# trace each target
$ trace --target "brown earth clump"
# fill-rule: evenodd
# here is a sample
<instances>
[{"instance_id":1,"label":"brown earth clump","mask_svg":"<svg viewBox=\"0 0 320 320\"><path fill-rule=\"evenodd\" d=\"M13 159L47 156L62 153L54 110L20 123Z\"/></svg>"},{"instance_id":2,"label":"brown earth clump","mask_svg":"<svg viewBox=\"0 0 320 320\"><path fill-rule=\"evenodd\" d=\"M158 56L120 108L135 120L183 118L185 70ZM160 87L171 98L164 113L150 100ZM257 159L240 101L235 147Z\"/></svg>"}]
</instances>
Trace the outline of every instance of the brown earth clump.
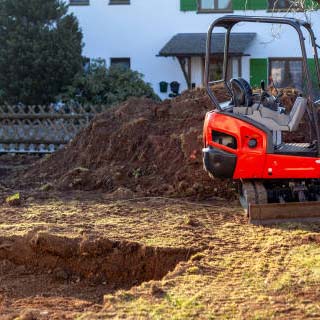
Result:
<instances>
[{"instance_id":1,"label":"brown earth clump","mask_svg":"<svg viewBox=\"0 0 320 320\"><path fill-rule=\"evenodd\" d=\"M77 189L88 190L101 189L111 193L122 187L129 189L138 195L195 196L199 197L216 196L232 198L234 194L234 187L231 182L212 181L203 169L202 162L202 130L205 113L212 109L212 104L203 89L191 90L172 100L166 100L160 103L147 99L133 98L97 116L87 128L81 132L68 146L49 157L37 163L27 174L27 179L35 177L40 178L42 185L50 181L59 190ZM220 101L227 101L229 97L224 89L220 88L215 91Z\"/></svg>"},{"instance_id":2,"label":"brown earth clump","mask_svg":"<svg viewBox=\"0 0 320 320\"><path fill-rule=\"evenodd\" d=\"M212 180L203 169L202 160L202 130L205 113L213 108L212 104L204 89L197 89L185 92L180 96L172 100L166 100L160 103L148 99L138 98L132 98L121 104L96 117L87 128L80 132L70 144L48 158L37 163L26 175L29 183L31 178L38 177L42 184L51 183L59 190L68 190L72 189L89 190L101 189L109 193L115 193L120 188L126 188L133 192L128 198L135 196L149 196L160 195L205 198L211 196L230 198L235 198L235 186L231 181ZM285 89L283 101L290 110L298 92L291 89ZM230 99L224 87L215 87L215 93L220 101L226 101ZM298 131L304 136L304 132Z\"/></svg>"}]
</instances>

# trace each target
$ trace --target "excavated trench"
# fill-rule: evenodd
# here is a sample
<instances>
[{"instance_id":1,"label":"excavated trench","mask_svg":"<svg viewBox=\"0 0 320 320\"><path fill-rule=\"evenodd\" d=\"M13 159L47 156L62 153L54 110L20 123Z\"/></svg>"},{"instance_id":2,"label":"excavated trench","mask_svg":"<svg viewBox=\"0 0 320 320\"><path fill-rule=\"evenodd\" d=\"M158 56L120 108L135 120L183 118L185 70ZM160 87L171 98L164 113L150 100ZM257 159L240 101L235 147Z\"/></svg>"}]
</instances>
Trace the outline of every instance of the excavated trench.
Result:
<instances>
[{"instance_id":1,"label":"excavated trench","mask_svg":"<svg viewBox=\"0 0 320 320\"><path fill-rule=\"evenodd\" d=\"M3 261L25 268L35 273L49 274L55 280L61 280L67 282L78 281L84 281L91 284L102 283L110 285L115 289L128 288L150 280L158 280L174 269L179 262L188 260L197 250L188 248L166 248L146 246L138 243L126 241L114 241L104 238L85 237L79 238L69 238L42 232L31 232L25 236L13 236L9 238L0 238L0 266Z\"/></svg>"}]
</instances>

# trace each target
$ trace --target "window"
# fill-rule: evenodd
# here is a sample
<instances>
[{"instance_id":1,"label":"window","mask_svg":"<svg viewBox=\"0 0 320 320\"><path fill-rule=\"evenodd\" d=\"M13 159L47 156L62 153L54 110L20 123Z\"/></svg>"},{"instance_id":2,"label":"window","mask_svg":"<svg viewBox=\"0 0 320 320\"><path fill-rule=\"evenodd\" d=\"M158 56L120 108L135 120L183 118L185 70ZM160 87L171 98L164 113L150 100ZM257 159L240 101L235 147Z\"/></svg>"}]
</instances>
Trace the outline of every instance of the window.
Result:
<instances>
[{"instance_id":1,"label":"window","mask_svg":"<svg viewBox=\"0 0 320 320\"><path fill-rule=\"evenodd\" d=\"M198 12L213 12L217 11L224 12L232 12L232 1L230 0L198 0Z\"/></svg>"},{"instance_id":2,"label":"window","mask_svg":"<svg viewBox=\"0 0 320 320\"><path fill-rule=\"evenodd\" d=\"M130 0L110 0L109 3L109 5L130 5Z\"/></svg>"},{"instance_id":3,"label":"window","mask_svg":"<svg viewBox=\"0 0 320 320\"><path fill-rule=\"evenodd\" d=\"M214 81L222 79L223 73L223 58L219 57L214 57L210 59L209 73L209 77L210 81ZM229 60L228 67L227 80L229 80L233 78L237 78L242 76L242 74L241 57L231 57ZM204 64L205 62L203 60L203 71L204 69Z\"/></svg>"},{"instance_id":4,"label":"window","mask_svg":"<svg viewBox=\"0 0 320 320\"><path fill-rule=\"evenodd\" d=\"M269 10L284 10L289 9L292 5L292 4L290 0L268 0Z\"/></svg>"},{"instance_id":5,"label":"window","mask_svg":"<svg viewBox=\"0 0 320 320\"><path fill-rule=\"evenodd\" d=\"M293 87L298 89L302 89L303 83L303 75L302 58L273 58L269 60L269 75L273 80L276 86L281 88L288 87Z\"/></svg>"},{"instance_id":6,"label":"window","mask_svg":"<svg viewBox=\"0 0 320 320\"><path fill-rule=\"evenodd\" d=\"M124 68L129 69L130 69L131 65L131 63L130 58L111 58L110 61L111 66L115 66Z\"/></svg>"},{"instance_id":7,"label":"window","mask_svg":"<svg viewBox=\"0 0 320 320\"><path fill-rule=\"evenodd\" d=\"M89 5L89 0L70 0L69 3L71 5Z\"/></svg>"}]
</instances>

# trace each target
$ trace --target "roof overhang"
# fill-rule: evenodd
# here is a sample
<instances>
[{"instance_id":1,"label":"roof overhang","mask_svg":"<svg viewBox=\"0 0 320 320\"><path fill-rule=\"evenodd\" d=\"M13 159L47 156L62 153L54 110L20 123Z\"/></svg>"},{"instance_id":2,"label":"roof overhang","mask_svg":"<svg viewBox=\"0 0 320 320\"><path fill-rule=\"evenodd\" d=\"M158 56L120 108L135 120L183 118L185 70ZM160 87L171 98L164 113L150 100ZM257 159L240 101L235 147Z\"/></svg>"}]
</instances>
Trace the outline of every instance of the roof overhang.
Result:
<instances>
[{"instance_id":1,"label":"roof overhang","mask_svg":"<svg viewBox=\"0 0 320 320\"><path fill-rule=\"evenodd\" d=\"M173 56L176 57L201 57L205 56L206 52L206 45L207 33L179 33L171 38L171 39L160 51L158 56L167 57ZM256 36L256 33L232 33L230 37L230 43L229 54L235 56L240 56L249 55L245 53L250 44ZM225 33L214 33L212 36L212 55L223 55L224 51L225 37Z\"/></svg>"}]
</instances>

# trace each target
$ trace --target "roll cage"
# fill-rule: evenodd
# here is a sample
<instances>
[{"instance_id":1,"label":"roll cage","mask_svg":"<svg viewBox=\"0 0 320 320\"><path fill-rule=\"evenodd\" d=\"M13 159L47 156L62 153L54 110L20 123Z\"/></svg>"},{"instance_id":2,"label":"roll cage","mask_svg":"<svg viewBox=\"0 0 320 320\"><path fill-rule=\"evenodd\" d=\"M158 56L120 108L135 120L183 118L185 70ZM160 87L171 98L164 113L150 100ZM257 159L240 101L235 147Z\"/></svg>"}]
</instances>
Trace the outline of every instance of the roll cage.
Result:
<instances>
[{"instance_id":1,"label":"roll cage","mask_svg":"<svg viewBox=\"0 0 320 320\"><path fill-rule=\"evenodd\" d=\"M317 107L315 103L315 97L314 97L310 70L307 61L307 55L304 36L302 30L303 27L308 31L313 49L314 53L315 66L317 78L317 84L320 89L320 70L319 59L317 49L320 45L317 45L315 35L309 23L299 19L282 17L264 17L252 16L230 15L226 15L216 20L210 25L207 36L205 67L205 82L207 92L213 104L217 110L222 111L222 109L212 89L212 86L219 83L223 83L232 97L232 92L228 82L227 75L229 60L230 35L233 27L237 24L243 22L275 24L289 25L295 29L298 34L302 53L302 60L303 70L306 82L306 96L310 106L308 109L308 113L310 121L317 139L317 146L319 156L320 154L320 133L318 121ZM215 27L222 27L226 29L224 50L223 73L223 77L221 80L213 81L209 80L210 60L212 49L212 35Z\"/></svg>"}]
</instances>

